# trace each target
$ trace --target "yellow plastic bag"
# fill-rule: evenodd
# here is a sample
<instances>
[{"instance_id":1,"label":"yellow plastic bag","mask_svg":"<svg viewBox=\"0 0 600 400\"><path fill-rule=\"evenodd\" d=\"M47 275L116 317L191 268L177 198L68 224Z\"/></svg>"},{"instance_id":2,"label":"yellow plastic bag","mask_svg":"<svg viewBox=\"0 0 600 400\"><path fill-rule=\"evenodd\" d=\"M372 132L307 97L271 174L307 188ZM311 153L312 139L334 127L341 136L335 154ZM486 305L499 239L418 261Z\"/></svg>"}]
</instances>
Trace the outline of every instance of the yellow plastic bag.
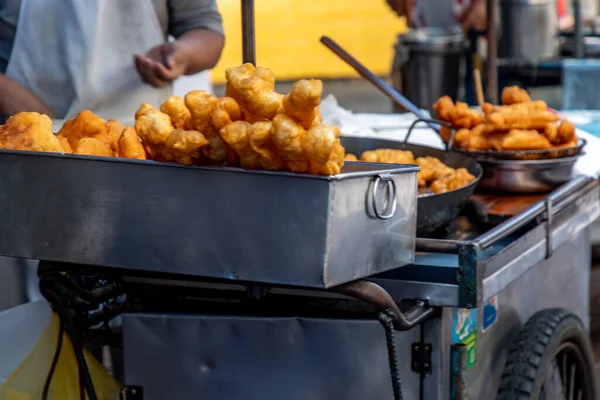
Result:
<instances>
[{"instance_id":1,"label":"yellow plastic bag","mask_svg":"<svg viewBox=\"0 0 600 400\"><path fill-rule=\"evenodd\" d=\"M20 365L7 379L0 387L0 400L41 400L45 381L55 353L60 326L58 316L53 314L50 322L43 332L32 351ZM73 350L72 344L67 335L63 333L63 339L62 348L51 383L47 400L79 400L79 377L76 360ZM120 386L94 357L84 350L84 354L93 383L98 400L108 400L119 399Z\"/></svg>"}]
</instances>

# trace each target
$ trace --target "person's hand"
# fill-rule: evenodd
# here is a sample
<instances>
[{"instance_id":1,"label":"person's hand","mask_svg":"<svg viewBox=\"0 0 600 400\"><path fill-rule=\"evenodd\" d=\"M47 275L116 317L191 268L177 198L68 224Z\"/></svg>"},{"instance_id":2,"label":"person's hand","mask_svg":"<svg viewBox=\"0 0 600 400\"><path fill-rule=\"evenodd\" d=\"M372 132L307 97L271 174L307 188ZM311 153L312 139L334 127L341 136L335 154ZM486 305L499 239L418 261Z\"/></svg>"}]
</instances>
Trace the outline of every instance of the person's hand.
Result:
<instances>
[{"instance_id":1,"label":"person's hand","mask_svg":"<svg viewBox=\"0 0 600 400\"><path fill-rule=\"evenodd\" d=\"M395 11L398 16L402 17L406 17L408 26L410 25L412 18L412 12L414 5L414 0L387 0L387 4Z\"/></svg>"},{"instance_id":2,"label":"person's hand","mask_svg":"<svg viewBox=\"0 0 600 400\"><path fill-rule=\"evenodd\" d=\"M47 115L51 118L54 118L54 114L46 104L33 93L15 81L0 73L0 116L8 117L20 112L35 112Z\"/></svg>"},{"instance_id":3,"label":"person's hand","mask_svg":"<svg viewBox=\"0 0 600 400\"><path fill-rule=\"evenodd\" d=\"M178 42L168 42L154 47L145 55L134 54L134 59L137 70L145 83L158 88L162 87L170 83L182 75L185 74L188 68L188 62L187 57Z\"/></svg>"},{"instance_id":4,"label":"person's hand","mask_svg":"<svg viewBox=\"0 0 600 400\"><path fill-rule=\"evenodd\" d=\"M466 10L459 18L459 22L461 23L462 27L465 32L471 29L481 32L487 30L487 4L486 0L472 0L471 4Z\"/></svg>"}]
</instances>

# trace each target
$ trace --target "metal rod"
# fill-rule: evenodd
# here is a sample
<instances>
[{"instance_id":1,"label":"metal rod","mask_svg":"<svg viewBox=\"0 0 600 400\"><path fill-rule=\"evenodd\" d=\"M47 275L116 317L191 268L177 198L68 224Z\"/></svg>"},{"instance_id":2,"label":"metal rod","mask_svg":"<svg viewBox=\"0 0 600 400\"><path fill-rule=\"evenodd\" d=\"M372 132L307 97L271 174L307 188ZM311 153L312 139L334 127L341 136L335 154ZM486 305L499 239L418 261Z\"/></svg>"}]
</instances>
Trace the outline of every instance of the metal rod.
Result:
<instances>
[{"instance_id":1,"label":"metal rod","mask_svg":"<svg viewBox=\"0 0 600 400\"><path fill-rule=\"evenodd\" d=\"M511 218L500 225L484 234L474 241L475 243L485 249L497 241L509 235L533 220L540 215L546 210L546 199L543 199L533 205L522 213ZM557 203L574 192L579 190L593 180L584 176L579 176L560 187L548 195L553 203Z\"/></svg>"},{"instance_id":2,"label":"metal rod","mask_svg":"<svg viewBox=\"0 0 600 400\"><path fill-rule=\"evenodd\" d=\"M241 0L242 20L242 33L243 55L243 63L251 63L256 65L255 38L255 29L254 6L254 0Z\"/></svg>"},{"instance_id":3,"label":"metal rod","mask_svg":"<svg viewBox=\"0 0 600 400\"><path fill-rule=\"evenodd\" d=\"M467 372L467 346L461 343L451 344L451 389L450 400L460 400L467 399L467 380L466 376Z\"/></svg>"},{"instance_id":4,"label":"metal rod","mask_svg":"<svg viewBox=\"0 0 600 400\"><path fill-rule=\"evenodd\" d=\"M335 54L358 72L361 76L369 81L398 105L404 109L412 113L420 119L427 120L428 118L425 114L408 99L390 86L382 79L378 77L368 69L334 41L334 40L326 36L322 36L320 40L323 44ZM429 124L430 127L436 131L440 130L440 126L433 124Z\"/></svg>"},{"instance_id":5,"label":"metal rod","mask_svg":"<svg viewBox=\"0 0 600 400\"><path fill-rule=\"evenodd\" d=\"M432 239L416 238L416 252L430 252L450 254L456 254L460 245L464 243L460 241L437 239Z\"/></svg>"},{"instance_id":6,"label":"metal rod","mask_svg":"<svg viewBox=\"0 0 600 400\"><path fill-rule=\"evenodd\" d=\"M497 38L496 25L497 15L496 0L487 0L487 39L488 43L487 66L487 100L493 104L498 103L498 67L497 44Z\"/></svg>"},{"instance_id":7,"label":"metal rod","mask_svg":"<svg viewBox=\"0 0 600 400\"><path fill-rule=\"evenodd\" d=\"M574 56L579 59L584 57L584 52L583 38L582 27L582 11L581 0L573 0L574 26L574 46L575 44L574 52Z\"/></svg>"}]
</instances>

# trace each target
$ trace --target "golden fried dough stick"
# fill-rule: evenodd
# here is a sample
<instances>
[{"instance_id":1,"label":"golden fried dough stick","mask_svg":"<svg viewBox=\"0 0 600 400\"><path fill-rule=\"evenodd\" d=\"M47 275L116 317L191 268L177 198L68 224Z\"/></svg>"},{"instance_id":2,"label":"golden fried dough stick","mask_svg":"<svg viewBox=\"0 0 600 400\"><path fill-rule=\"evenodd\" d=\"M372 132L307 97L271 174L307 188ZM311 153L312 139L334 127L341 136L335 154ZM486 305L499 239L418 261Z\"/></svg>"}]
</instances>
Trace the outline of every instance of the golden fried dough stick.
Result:
<instances>
[{"instance_id":1,"label":"golden fried dough stick","mask_svg":"<svg viewBox=\"0 0 600 400\"><path fill-rule=\"evenodd\" d=\"M136 132L142 140L147 153L151 159L160 160L165 157L164 152L164 147L167 140L174 128L168 115L155 109L151 109L136 119L135 128Z\"/></svg>"},{"instance_id":2,"label":"golden fried dough stick","mask_svg":"<svg viewBox=\"0 0 600 400\"><path fill-rule=\"evenodd\" d=\"M73 154L93 156L112 157L113 153L110 147L104 142L95 138L91 137L84 137L78 141L76 146L73 151Z\"/></svg>"},{"instance_id":3,"label":"golden fried dough stick","mask_svg":"<svg viewBox=\"0 0 600 400\"><path fill-rule=\"evenodd\" d=\"M460 102L457 102L455 107L450 113L451 122L454 127L458 129L463 128L472 128L480 124L483 120L483 116L477 111L469 108L468 104Z\"/></svg>"},{"instance_id":4,"label":"golden fried dough stick","mask_svg":"<svg viewBox=\"0 0 600 400\"><path fill-rule=\"evenodd\" d=\"M517 86L510 86L512 87L507 87L503 89L501 96L501 101L503 105L514 105L512 104L531 102L531 99L529 95L525 90L520 88Z\"/></svg>"},{"instance_id":5,"label":"golden fried dough stick","mask_svg":"<svg viewBox=\"0 0 600 400\"><path fill-rule=\"evenodd\" d=\"M176 96L171 96L160 105L160 111L168 115L171 119L173 125L175 129L191 130L194 129L191 113L187 107L183 98Z\"/></svg>"},{"instance_id":6,"label":"golden fried dough stick","mask_svg":"<svg viewBox=\"0 0 600 400\"><path fill-rule=\"evenodd\" d=\"M118 157L125 158L143 160L147 159L146 153L142 143L136 132L134 128L127 127L123 132L121 136L118 141Z\"/></svg>"},{"instance_id":7,"label":"golden fried dough stick","mask_svg":"<svg viewBox=\"0 0 600 400\"><path fill-rule=\"evenodd\" d=\"M309 159L303 148L302 139L306 132L302 126L290 117L284 114L278 114L273 120L273 125L271 135L271 139L277 150L279 155L286 161L288 169L293 172L307 172L309 169Z\"/></svg>"},{"instance_id":8,"label":"golden fried dough stick","mask_svg":"<svg viewBox=\"0 0 600 400\"><path fill-rule=\"evenodd\" d=\"M249 169L254 169L260 167L260 154L254 151L251 145L250 140L252 125L245 121L237 121L227 125L220 130L220 134L224 141L236 152L239 157L242 168Z\"/></svg>"},{"instance_id":9,"label":"golden fried dough stick","mask_svg":"<svg viewBox=\"0 0 600 400\"><path fill-rule=\"evenodd\" d=\"M152 110L156 110L156 108L151 105L147 103L142 103L140 107L138 109L135 114L135 118L136 120L147 113L148 111Z\"/></svg>"},{"instance_id":10,"label":"golden fried dough stick","mask_svg":"<svg viewBox=\"0 0 600 400\"><path fill-rule=\"evenodd\" d=\"M420 182L424 182L425 183L419 186L423 186L428 183L455 170L447 166L441 161L437 158L427 156L429 157L420 157L415 160L417 165L421 168L419 179Z\"/></svg>"},{"instance_id":11,"label":"golden fried dough stick","mask_svg":"<svg viewBox=\"0 0 600 400\"><path fill-rule=\"evenodd\" d=\"M72 147L70 146L69 142L66 138L62 137L61 137L59 138L58 138L60 145L65 153L72 153L73 151Z\"/></svg>"},{"instance_id":12,"label":"golden fried dough stick","mask_svg":"<svg viewBox=\"0 0 600 400\"><path fill-rule=\"evenodd\" d=\"M117 121L113 119L109 119L106 124L107 128L107 136L109 140L109 144L114 156L118 156L118 142L126 128L126 126Z\"/></svg>"},{"instance_id":13,"label":"golden fried dough stick","mask_svg":"<svg viewBox=\"0 0 600 400\"><path fill-rule=\"evenodd\" d=\"M526 130L544 130L548 124L559 120L559 117L554 113L547 111L535 111L527 113L507 112L495 112L491 113L486 116L486 122L489 131L508 131L513 129Z\"/></svg>"},{"instance_id":14,"label":"golden fried dough stick","mask_svg":"<svg viewBox=\"0 0 600 400\"><path fill-rule=\"evenodd\" d=\"M502 142L502 148L505 150L539 150L551 148L551 144L547 137L535 130L526 130L512 129L504 138Z\"/></svg>"},{"instance_id":15,"label":"golden fried dough stick","mask_svg":"<svg viewBox=\"0 0 600 400\"><path fill-rule=\"evenodd\" d=\"M74 119L69 120L64 123L57 136L66 138L73 149L75 149L80 139L85 138L95 138L102 141L110 147L110 139L108 135L108 128L106 122L101 118L88 110L84 110L77 115Z\"/></svg>"},{"instance_id":16,"label":"golden fried dough stick","mask_svg":"<svg viewBox=\"0 0 600 400\"><path fill-rule=\"evenodd\" d=\"M194 130L187 130L175 129L170 134L165 142L166 154L167 160L174 160L178 163L184 165L194 165L201 156L200 149L208 144L208 142L204 135L198 131Z\"/></svg>"},{"instance_id":17,"label":"golden fried dough stick","mask_svg":"<svg viewBox=\"0 0 600 400\"><path fill-rule=\"evenodd\" d=\"M546 111L548 107L546 102L537 100L539 101L533 101L521 103L516 103L511 105L505 106L495 106L488 103L483 104L482 109L486 115L495 112L509 112L526 113L540 111Z\"/></svg>"},{"instance_id":18,"label":"golden fried dough stick","mask_svg":"<svg viewBox=\"0 0 600 400\"><path fill-rule=\"evenodd\" d=\"M220 99L203 90L195 90L186 94L184 98L185 103L191 114L193 128L201 133L205 133L211 125L211 115Z\"/></svg>"},{"instance_id":19,"label":"golden fried dough stick","mask_svg":"<svg viewBox=\"0 0 600 400\"><path fill-rule=\"evenodd\" d=\"M322 81L313 79L309 80L303 79L294 83L290 92L284 96L282 103L286 114L298 120L305 129L309 129L313 124L321 122L319 107L323 86Z\"/></svg>"},{"instance_id":20,"label":"golden fried dough stick","mask_svg":"<svg viewBox=\"0 0 600 400\"><path fill-rule=\"evenodd\" d=\"M448 96L444 96L439 98L433 106L433 108L437 115L438 119L447 122L452 122L451 114L455 107L453 100Z\"/></svg>"},{"instance_id":21,"label":"golden fried dough stick","mask_svg":"<svg viewBox=\"0 0 600 400\"><path fill-rule=\"evenodd\" d=\"M240 120L242 117L241 109L237 102L233 98L225 97L218 100L213 111L211 115L211 122L215 130L218 131L228 124Z\"/></svg>"},{"instance_id":22,"label":"golden fried dough stick","mask_svg":"<svg viewBox=\"0 0 600 400\"><path fill-rule=\"evenodd\" d=\"M475 177L468 172L465 168L459 168L448 173L442 176L437 179L431 184L430 189L433 193L438 194L458 189L467 185L476 179Z\"/></svg>"},{"instance_id":23,"label":"golden fried dough stick","mask_svg":"<svg viewBox=\"0 0 600 400\"><path fill-rule=\"evenodd\" d=\"M274 91L274 79L266 69L257 70L252 64L247 63L237 67L233 67L226 69L227 90L226 92L227 96L232 97L245 109L252 114L263 118L270 119L283 111L282 100L282 96Z\"/></svg>"},{"instance_id":24,"label":"golden fried dough stick","mask_svg":"<svg viewBox=\"0 0 600 400\"><path fill-rule=\"evenodd\" d=\"M576 130L575 126L571 122L567 120L563 120L560 124L558 128L557 137L557 144L561 144L570 142L574 140L577 141L576 134Z\"/></svg>"},{"instance_id":25,"label":"golden fried dough stick","mask_svg":"<svg viewBox=\"0 0 600 400\"><path fill-rule=\"evenodd\" d=\"M0 139L0 148L12 150L27 150L32 151L61 153L65 152L62 147L59 140L52 131L52 123L49 117L45 115L32 112L22 112L11 116L1 128Z\"/></svg>"},{"instance_id":26,"label":"golden fried dough stick","mask_svg":"<svg viewBox=\"0 0 600 400\"><path fill-rule=\"evenodd\" d=\"M349 153L347 153L344 158L344 161L349 161L354 162L358 161L358 159L356 155Z\"/></svg>"},{"instance_id":27,"label":"golden fried dough stick","mask_svg":"<svg viewBox=\"0 0 600 400\"><path fill-rule=\"evenodd\" d=\"M339 139L340 133L339 129L334 126L327 126L322 124L318 124L311 127L302 138L303 147L310 161L310 169L312 173L327 175L338 174L342 169L345 151Z\"/></svg>"},{"instance_id":28,"label":"golden fried dough stick","mask_svg":"<svg viewBox=\"0 0 600 400\"><path fill-rule=\"evenodd\" d=\"M398 150L392 149L378 149L370 151L365 151L361 156L360 161L366 162L402 164L415 164L415 159L413 153L409 151Z\"/></svg>"},{"instance_id":29,"label":"golden fried dough stick","mask_svg":"<svg viewBox=\"0 0 600 400\"><path fill-rule=\"evenodd\" d=\"M261 167L266 170L270 170L274 171L281 170L286 168L286 163L279 155L276 148L271 139L271 133L273 125L271 121L260 121L252 124L250 135L250 144L253 150L258 154Z\"/></svg>"}]
</instances>

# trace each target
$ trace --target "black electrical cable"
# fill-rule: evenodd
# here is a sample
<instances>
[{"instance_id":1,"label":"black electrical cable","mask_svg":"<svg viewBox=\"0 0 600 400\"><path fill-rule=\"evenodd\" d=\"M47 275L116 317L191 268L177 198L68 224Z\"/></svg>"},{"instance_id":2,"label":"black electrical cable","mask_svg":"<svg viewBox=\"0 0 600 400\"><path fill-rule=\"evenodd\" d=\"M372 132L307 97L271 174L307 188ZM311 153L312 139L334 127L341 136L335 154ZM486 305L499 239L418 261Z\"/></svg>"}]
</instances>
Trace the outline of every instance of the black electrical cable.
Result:
<instances>
[{"instance_id":1,"label":"black electrical cable","mask_svg":"<svg viewBox=\"0 0 600 400\"><path fill-rule=\"evenodd\" d=\"M64 332L64 328L63 323L59 321L60 326L59 330L57 343L54 356L43 388L42 400L47 400L50 386L53 377L60 355L62 347Z\"/></svg>"},{"instance_id":2,"label":"black electrical cable","mask_svg":"<svg viewBox=\"0 0 600 400\"><path fill-rule=\"evenodd\" d=\"M403 400L399 370L399 365L397 355L394 326L392 317L388 311L382 311L377 314L377 318L383 326L385 331L387 345L388 357L390 367L392 384L394 396L394 400Z\"/></svg>"},{"instance_id":3,"label":"black electrical cable","mask_svg":"<svg viewBox=\"0 0 600 400\"><path fill-rule=\"evenodd\" d=\"M93 384L87 365L84 355L83 350L83 346L76 336L76 332L72 331L70 335L73 347L74 354L78 365L79 378L80 384L80 391L82 386L84 388L89 400L97 400L97 398ZM85 395L83 398L85 399Z\"/></svg>"}]
</instances>

